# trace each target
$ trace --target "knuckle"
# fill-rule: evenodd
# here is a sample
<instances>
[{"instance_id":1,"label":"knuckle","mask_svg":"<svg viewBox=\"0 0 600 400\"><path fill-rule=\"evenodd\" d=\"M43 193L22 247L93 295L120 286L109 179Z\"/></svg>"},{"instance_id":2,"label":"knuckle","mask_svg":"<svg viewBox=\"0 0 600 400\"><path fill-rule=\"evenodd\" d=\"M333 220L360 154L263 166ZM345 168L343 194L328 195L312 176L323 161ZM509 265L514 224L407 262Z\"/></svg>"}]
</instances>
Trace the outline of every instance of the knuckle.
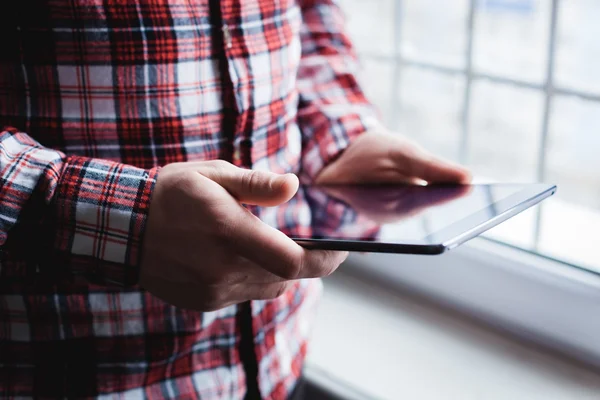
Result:
<instances>
[{"instance_id":1,"label":"knuckle","mask_svg":"<svg viewBox=\"0 0 600 400\"><path fill-rule=\"evenodd\" d=\"M261 171L253 170L246 170L242 176L242 185L248 192L252 193L258 188L262 188L266 186L270 186L270 180L267 174Z\"/></svg>"},{"instance_id":2,"label":"knuckle","mask_svg":"<svg viewBox=\"0 0 600 400\"><path fill-rule=\"evenodd\" d=\"M226 161L219 159L217 160L213 160L207 161L207 164L213 168L218 169L225 169L229 167L230 163L229 163Z\"/></svg>"},{"instance_id":3,"label":"knuckle","mask_svg":"<svg viewBox=\"0 0 600 400\"><path fill-rule=\"evenodd\" d=\"M242 174L241 179L243 188L248 191L251 192L257 179L256 175L256 171L252 170L247 170Z\"/></svg>"},{"instance_id":4,"label":"knuckle","mask_svg":"<svg viewBox=\"0 0 600 400\"><path fill-rule=\"evenodd\" d=\"M201 173L209 178L209 179L217 181L221 180L223 177L227 175L227 172L231 166L231 164L223 160L212 160L203 162L201 170L204 171Z\"/></svg>"}]
</instances>

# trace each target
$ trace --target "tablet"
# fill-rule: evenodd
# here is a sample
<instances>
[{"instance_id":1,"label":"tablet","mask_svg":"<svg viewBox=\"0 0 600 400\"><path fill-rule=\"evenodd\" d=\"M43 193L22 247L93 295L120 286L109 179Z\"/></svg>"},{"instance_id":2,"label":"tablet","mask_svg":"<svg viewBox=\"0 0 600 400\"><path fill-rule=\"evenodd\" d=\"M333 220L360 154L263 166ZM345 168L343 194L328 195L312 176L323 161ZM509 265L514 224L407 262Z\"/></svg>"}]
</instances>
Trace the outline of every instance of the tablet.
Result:
<instances>
[{"instance_id":1,"label":"tablet","mask_svg":"<svg viewBox=\"0 0 600 400\"><path fill-rule=\"evenodd\" d=\"M289 202L278 207L258 209L258 216L265 222L281 230L302 246L313 249L371 252L422 254L439 254L454 248L536 204L555 193L557 186L545 184L487 184L483 185L431 185L425 186L405 185L365 186L301 186L295 197Z\"/></svg>"}]
</instances>

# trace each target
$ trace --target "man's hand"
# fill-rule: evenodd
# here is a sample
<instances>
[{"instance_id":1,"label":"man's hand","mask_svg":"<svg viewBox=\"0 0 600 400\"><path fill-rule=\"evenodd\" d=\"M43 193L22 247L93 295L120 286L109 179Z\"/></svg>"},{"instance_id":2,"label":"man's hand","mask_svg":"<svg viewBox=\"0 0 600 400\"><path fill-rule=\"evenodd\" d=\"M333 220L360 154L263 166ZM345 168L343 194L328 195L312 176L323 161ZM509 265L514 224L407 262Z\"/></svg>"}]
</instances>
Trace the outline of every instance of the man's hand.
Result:
<instances>
[{"instance_id":1,"label":"man's hand","mask_svg":"<svg viewBox=\"0 0 600 400\"><path fill-rule=\"evenodd\" d=\"M161 170L153 195L143 247L140 285L151 293L176 306L202 311L214 310L253 299L270 299L278 297L297 279L321 277L331 274L346 258L347 253L305 250L279 231L265 224L243 207L240 203L264 206L274 206L288 201L298 189L298 179L293 175L277 175L272 173L240 169L224 161L170 164Z\"/></svg>"},{"instance_id":2,"label":"man's hand","mask_svg":"<svg viewBox=\"0 0 600 400\"><path fill-rule=\"evenodd\" d=\"M342 153L340 157L324 168L315 181L319 184L391 183L421 183L425 181L431 183L470 183L471 177L469 171L462 167L435 157L411 141L397 134L373 132L367 132L359 137Z\"/></svg>"}]
</instances>

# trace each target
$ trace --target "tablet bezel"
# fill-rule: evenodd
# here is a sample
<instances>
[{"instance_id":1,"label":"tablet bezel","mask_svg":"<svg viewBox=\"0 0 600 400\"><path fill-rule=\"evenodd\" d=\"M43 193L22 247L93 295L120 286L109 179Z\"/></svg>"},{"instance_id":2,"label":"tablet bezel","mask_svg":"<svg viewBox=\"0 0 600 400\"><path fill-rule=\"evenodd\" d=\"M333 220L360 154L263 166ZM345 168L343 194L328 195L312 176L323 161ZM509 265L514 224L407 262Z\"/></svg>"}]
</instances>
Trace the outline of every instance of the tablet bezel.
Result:
<instances>
[{"instance_id":1,"label":"tablet bezel","mask_svg":"<svg viewBox=\"0 0 600 400\"><path fill-rule=\"evenodd\" d=\"M306 248L313 249L364 252L398 253L405 254L425 254L434 255L443 253L475 237L508 219L535 205L554 194L557 189L556 185L544 184L524 184L521 190L505 198L490 204L486 208L477 211L461 220L454 223L418 241L408 241L401 243L351 240L330 238L326 239L303 238L290 236L294 241ZM490 189L495 184L489 184Z\"/></svg>"}]
</instances>

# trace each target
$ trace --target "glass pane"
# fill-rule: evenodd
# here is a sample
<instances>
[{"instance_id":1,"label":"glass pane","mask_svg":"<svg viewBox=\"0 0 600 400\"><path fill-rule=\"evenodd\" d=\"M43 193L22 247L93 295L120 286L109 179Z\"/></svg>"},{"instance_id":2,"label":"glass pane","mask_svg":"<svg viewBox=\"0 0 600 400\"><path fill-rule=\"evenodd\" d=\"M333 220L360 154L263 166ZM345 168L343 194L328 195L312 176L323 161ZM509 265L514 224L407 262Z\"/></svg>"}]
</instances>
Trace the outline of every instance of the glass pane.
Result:
<instances>
[{"instance_id":1,"label":"glass pane","mask_svg":"<svg viewBox=\"0 0 600 400\"><path fill-rule=\"evenodd\" d=\"M591 208L567 202L558 197L546 201L542 207L542 223L540 233L539 250L548 255L584 267L600 272L600 257L598 257L598 226L600 226L600 212ZM560 186L556 194L565 191Z\"/></svg>"},{"instance_id":2,"label":"glass pane","mask_svg":"<svg viewBox=\"0 0 600 400\"><path fill-rule=\"evenodd\" d=\"M429 150L436 154L450 159L457 160L462 132L462 115L464 91L464 77L460 75L452 75L410 67L406 67L401 70L400 77L400 101L399 108L396 112L396 126L399 132L413 138Z\"/></svg>"},{"instance_id":3,"label":"glass pane","mask_svg":"<svg viewBox=\"0 0 600 400\"><path fill-rule=\"evenodd\" d=\"M469 0L442 1L438 0L399 0L402 5L401 53L406 59L450 67L460 68L465 66L465 56L467 40L467 25ZM359 0L369 4L370 0Z\"/></svg>"},{"instance_id":4,"label":"glass pane","mask_svg":"<svg viewBox=\"0 0 600 400\"><path fill-rule=\"evenodd\" d=\"M344 11L346 19L346 28L356 48L360 52L373 53L387 55L392 55L394 52L394 4L395 0L340 0L339 3Z\"/></svg>"},{"instance_id":5,"label":"glass pane","mask_svg":"<svg viewBox=\"0 0 600 400\"><path fill-rule=\"evenodd\" d=\"M363 57L359 78L362 87L370 101L377 106L379 111L386 126L391 127L393 122L392 115L392 109L393 105L392 98L393 94L394 64L393 62L386 62L379 60L371 60Z\"/></svg>"},{"instance_id":6,"label":"glass pane","mask_svg":"<svg viewBox=\"0 0 600 400\"><path fill-rule=\"evenodd\" d=\"M468 159L471 167L476 175L497 179L507 182L526 182L535 181L536 175L542 125L544 96L542 92L483 81L477 81L473 84L469 123L469 147Z\"/></svg>"},{"instance_id":7,"label":"glass pane","mask_svg":"<svg viewBox=\"0 0 600 400\"><path fill-rule=\"evenodd\" d=\"M600 0L562 0L559 12L559 24L557 44L557 52L555 78L558 86L590 92L600 93L600 23Z\"/></svg>"},{"instance_id":8,"label":"glass pane","mask_svg":"<svg viewBox=\"0 0 600 400\"><path fill-rule=\"evenodd\" d=\"M515 79L541 83L545 80L547 65L547 55L551 8L551 0L480 0L478 4L475 21L473 64L476 71Z\"/></svg>"},{"instance_id":9,"label":"glass pane","mask_svg":"<svg viewBox=\"0 0 600 400\"><path fill-rule=\"evenodd\" d=\"M548 143L546 169L548 182L559 184L557 196L567 201L598 209L600 212L600 158L598 154L600 147L600 103L582 100L578 98L561 96L554 99L552 109L552 115Z\"/></svg>"}]
</instances>

